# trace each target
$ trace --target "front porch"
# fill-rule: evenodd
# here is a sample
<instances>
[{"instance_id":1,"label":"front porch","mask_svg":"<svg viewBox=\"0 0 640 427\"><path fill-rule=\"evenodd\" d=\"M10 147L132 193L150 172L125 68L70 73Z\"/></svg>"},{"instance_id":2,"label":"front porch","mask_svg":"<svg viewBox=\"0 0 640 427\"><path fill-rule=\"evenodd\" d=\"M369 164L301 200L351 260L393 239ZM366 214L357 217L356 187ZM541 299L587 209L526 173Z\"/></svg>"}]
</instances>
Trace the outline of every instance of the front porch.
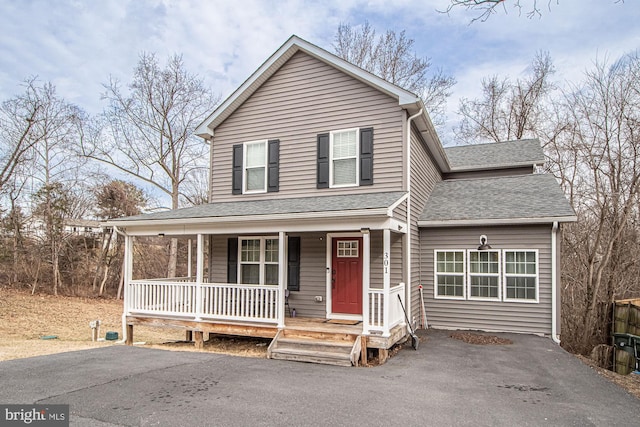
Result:
<instances>
[{"instance_id":1,"label":"front porch","mask_svg":"<svg viewBox=\"0 0 640 427\"><path fill-rule=\"evenodd\" d=\"M351 364L367 363L367 349L377 349L381 363L388 357L388 349L406 338L406 326L398 297L404 302L405 284L401 283L391 288L386 296L383 289L369 289L366 299L367 310L361 321L336 320L305 317L291 317L278 286L200 283L192 277L169 279L131 280L125 289L125 310L123 318L127 346L134 343L134 329L135 325L180 329L184 330L188 339L193 340L196 348L202 348L207 334L261 337L273 340L268 354L270 358L285 358L289 360L305 360L299 357L278 357L271 350L279 339L283 341L295 340L298 344L313 341L316 345L321 342L330 346L330 342L351 343L349 360ZM313 359L319 363L323 363L318 355L322 352L316 349ZM388 304L387 317L384 313L385 300Z\"/></svg>"},{"instance_id":2,"label":"front porch","mask_svg":"<svg viewBox=\"0 0 640 427\"><path fill-rule=\"evenodd\" d=\"M134 326L139 324L178 328L193 332L197 347L202 344L204 333L266 337L274 339L272 355L286 352L280 344L296 339L324 341L326 337L349 335L353 343L351 358L354 365L356 347L365 358L367 348L379 349L383 357L388 349L406 336L405 319L400 301L408 308L409 291L404 283L409 274L406 211L406 193L398 192L282 200L275 203L268 201L218 203L116 220L112 224L125 238L123 327L127 343L133 343ZM147 278L133 261L134 253L144 253L146 248L134 246L137 239L158 242L169 238L187 241L188 259L182 258L182 278Z\"/></svg>"}]
</instances>

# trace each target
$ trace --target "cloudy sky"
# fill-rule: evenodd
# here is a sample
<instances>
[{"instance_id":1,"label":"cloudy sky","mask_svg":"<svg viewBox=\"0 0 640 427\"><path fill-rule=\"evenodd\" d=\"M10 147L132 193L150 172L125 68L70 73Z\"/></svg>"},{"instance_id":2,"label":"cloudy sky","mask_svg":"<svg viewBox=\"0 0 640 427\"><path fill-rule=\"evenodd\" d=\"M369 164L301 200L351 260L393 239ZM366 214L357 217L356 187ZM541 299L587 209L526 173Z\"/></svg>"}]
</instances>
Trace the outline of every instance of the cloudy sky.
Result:
<instances>
[{"instance_id":1,"label":"cloudy sky","mask_svg":"<svg viewBox=\"0 0 640 427\"><path fill-rule=\"evenodd\" d=\"M637 0L540 0L543 16L529 19L509 5L487 21L470 24L470 20L479 13L456 9L447 15L437 11L446 9L450 0L326 0L320 1L268 0L202 1L100 0L0 0L0 101L21 92L20 84L27 77L37 75L41 81L52 81L61 96L94 114L100 112L104 105L100 98L103 83L113 76L127 83L140 52L155 52L163 59L174 53L182 54L188 70L201 76L214 91L225 98L293 33L331 52L335 31L340 23L361 24L366 20L380 33L388 29L406 32L407 36L414 39L417 55L430 57L435 66L454 76L458 82L448 106L449 124L454 122L459 97L477 96L482 77L497 74L516 78L527 71L527 66L537 51L548 51L557 67L557 80L577 81L597 58L613 60L623 54L640 48L640 5ZM534 0L521 0L525 11Z\"/></svg>"}]
</instances>

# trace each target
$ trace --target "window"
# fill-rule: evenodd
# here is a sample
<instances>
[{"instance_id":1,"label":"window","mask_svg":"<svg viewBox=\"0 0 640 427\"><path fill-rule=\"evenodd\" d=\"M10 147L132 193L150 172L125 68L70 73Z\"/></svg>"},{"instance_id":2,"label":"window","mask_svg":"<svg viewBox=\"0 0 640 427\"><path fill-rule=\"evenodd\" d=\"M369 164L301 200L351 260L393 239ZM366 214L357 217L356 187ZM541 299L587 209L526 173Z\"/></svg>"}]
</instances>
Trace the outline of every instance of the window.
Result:
<instances>
[{"instance_id":1,"label":"window","mask_svg":"<svg viewBox=\"0 0 640 427\"><path fill-rule=\"evenodd\" d=\"M499 251L468 251L468 271L469 299L499 299L500 264L499 259Z\"/></svg>"},{"instance_id":2,"label":"window","mask_svg":"<svg viewBox=\"0 0 640 427\"><path fill-rule=\"evenodd\" d=\"M267 141L257 141L255 142L248 142L244 144L244 193L259 192L266 192L267 172Z\"/></svg>"},{"instance_id":3,"label":"window","mask_svg":"<svg viewBox=\"0 0 640 427\"><path fill-rule=\"evenodd\" d=\"M538 250L434 250L434 297L440 299L489 300L511 302L528 302L535 303L539 302L539 283Z\"/></svg>"},{"instance_id":4,"label":"window","mask_svg":"<svg viewBox=\"0 0 640 427\"><path fill-rule=\"evenodd\" d=\"M277 238L258 237L254 238L240 238L240 261L239 265L240 283L247 284L278 284L278 264L279 242Z\"/></svg>"},{"instance_id":5,"label":"window","mask_svg":"<svg viewBox=\"0 0 640 427\"><path fill-rule=\"evenodd\" d=\"M330 155L331 160L330 165L331 187L351 186L358 185L358 129L350 129L341 131L331 132L330 137L331 150Z\"/></svg>"},{"instance_id":6,"label":"window","mask_svg":"<svg viewBox=\"0 0 640 427\"><path fill-rule=\"evenodd\" d=\"M504 251L505 300L514 300L538 302L538 284L537 251L523 251Z\"/></svg>"},{"instance_id":7,"label":"window","mask_svg":"<svg viewBox=\"0 0 640 427\"><path fill-rule=\"evenodd\" d=\"M356 241L337 241L337 257L341 258L344 257L358 257L358 243L357 239Z\"/></svg>"},{"instance_id":8,"label":"window","mask_svg":"<svg viewBox=\"0 0 640 427\"><path fill-rule=\"evenodd\" d=\"M435 293L436 297L449 298L464 299L464 278L465 274L464 267L464 251L435 251Z\"/></svg>"}]
</instances>

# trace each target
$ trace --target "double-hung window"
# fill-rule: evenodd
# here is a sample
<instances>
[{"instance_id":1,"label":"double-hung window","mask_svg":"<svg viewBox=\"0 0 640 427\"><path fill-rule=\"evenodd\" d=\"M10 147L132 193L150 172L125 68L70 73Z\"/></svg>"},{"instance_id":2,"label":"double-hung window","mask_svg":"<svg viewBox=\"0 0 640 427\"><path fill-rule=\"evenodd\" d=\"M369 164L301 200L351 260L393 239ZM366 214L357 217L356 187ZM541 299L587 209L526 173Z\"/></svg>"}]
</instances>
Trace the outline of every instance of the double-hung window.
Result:
<instances>
[{"instance_id":1,"label":"double-hung window","mask_svg":"<svg viewBox=\"0 0 640 427\"><path fill-rule=\"evenodd\" d=\"M267 141L257 141L253 142L248 142L244 144L243 175L244 189L244 193L253 193L266 192L267 172Z\"/></svg>"},{"instance_id":2,"label":"double-hung window","mask_svg":"<svg viewBox=\"0 0 640 427\"><path fill-rule=\"evenodd\" d=\"M359 152L358 133L358 128L345 130L330 132L330 171L331 187L353 186L358 185L358 180L359 174L358 170L359 166L358 158Z\"/></svg>"},{"instance_id":3,"label":"double-hung window","mask_svg":"<svg viewBox=\"0 0 640 427\"><path fill-rule=\"evenodd\" d=\"M538 259L538 255L537 251L531 250L504 250L504 274L505 300L509 300L529 302L538 302L538 269L537 265Z\"/></svg>"},{"instance_id":4,"label":"double-hung window","mask_svg":"<svg viewBox=\"0 0 640 427\"><path fill-rule=\"evenodd\" d=\"M239 247L240 255L239 271L240 283L247 284L278 284L279 267L278 262L279 243L278 238L264 237L252 237L250 238L241 238Z\"/></svg>"},{"instance_id":5,"label":"double-hung window","mask_svg":"<svg viewBox=\"0 0 640 427\"><path fill-rule=\"evenodd\" d=\"M435 276L436 285L435 288L436 297L456 299L465 299L465 274L464 251L459 251L436 251Z\"/></svg>"},{"instance_id":6,"label":"double-hung window","mask_svg":"<svg viewBox=\"0 0 640 427\"><path fill-rule=\"evenodd\" d=\"M539 255L538 250L532 249L517 250L505 249L494 249L490 250L434 250L434 296L438 299L449 299L539 303Z\"/></svg>"},{"instance_id":7,"label":"double-hung window","mask_svg":"<svg viewBox=\"0 0 640 427\"><path fill-rule=\"evenodd\" d=\"M469 299L491 299L500 300L500 251L491 250L489 251L468 251L468 273Z\"/></svg>"}]
</instances>

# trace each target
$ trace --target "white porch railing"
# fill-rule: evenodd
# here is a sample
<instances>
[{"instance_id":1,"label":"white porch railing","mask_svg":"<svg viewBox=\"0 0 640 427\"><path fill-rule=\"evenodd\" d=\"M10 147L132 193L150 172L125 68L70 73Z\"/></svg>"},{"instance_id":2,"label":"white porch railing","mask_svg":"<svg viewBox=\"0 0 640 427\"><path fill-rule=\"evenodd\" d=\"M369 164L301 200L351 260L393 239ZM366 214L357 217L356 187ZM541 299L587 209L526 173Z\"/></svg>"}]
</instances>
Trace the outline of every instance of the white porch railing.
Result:
<instances>
[{"instance_id":1,"label":"white porch railing","mask_svg":"<svg viewBox=\"0 0 640 427\"><path fill-rule=\"evenodd\" d=\"M127 314L141 314L178 317L196 320L232 320L268 323L277 323L279 312L278 306L279 290L277 285L259 285L204 283L199 285L190 278L175 279L132 280L127 286L126 303L125 310Z\"/></svg>"},{"instance_id":2,"label":"white porch railing","mask_svg":"<svg viewBox=\"0 0 640 427\"><path fill-rule=\"evenodd\" d=\"M369 289L367 293L368 309L368 321L365 322L365 333L378 332L386 337L390 335L390 330L397 325L405 322L403 311L397 296L399 294L402 300L405 305L405 284L401 283L389 289L389 295L385 296L384 289ZM385 306L388 307L388 323L385 325Z\"/></svg>"}]
</instances>

